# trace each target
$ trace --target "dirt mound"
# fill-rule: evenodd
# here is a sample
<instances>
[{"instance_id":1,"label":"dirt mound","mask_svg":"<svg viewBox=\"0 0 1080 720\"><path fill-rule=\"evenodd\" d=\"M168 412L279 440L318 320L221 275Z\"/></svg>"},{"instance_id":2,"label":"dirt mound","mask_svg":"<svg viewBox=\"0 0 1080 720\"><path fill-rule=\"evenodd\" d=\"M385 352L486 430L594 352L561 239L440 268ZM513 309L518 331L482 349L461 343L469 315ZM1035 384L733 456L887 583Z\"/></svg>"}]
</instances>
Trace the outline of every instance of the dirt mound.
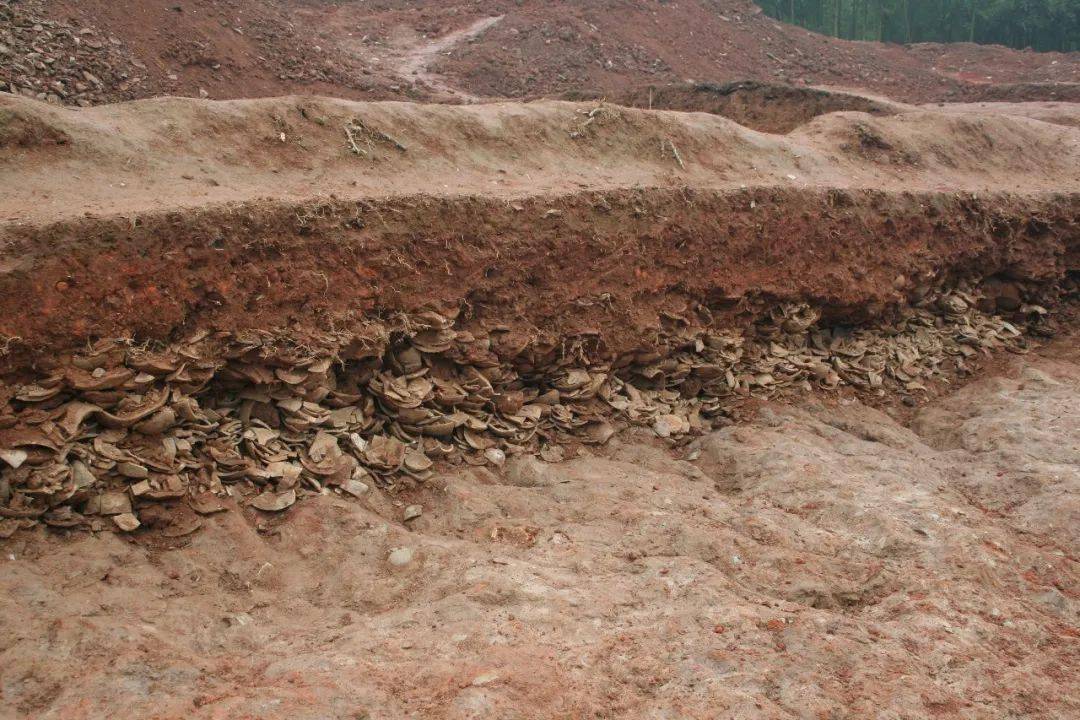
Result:
<instances>
[{"instance_id":1,"label":"dirt mound","mask_svg":"<svg viewBox=\"0 0 1080 720\"><path fill-rule=\"evenodd\" d=\"M2 108L0 112L0 148L35 148L44 146L63 145L70 141L70 137L63 131L45 122L35 114L26 114L16 109Z\"/></svg>"},{"instance_id":2,"label":"dirt mound","mask_svg":"<svg viewBox=\"0 0 1080 720\"><path fill-rule=\"evenodd\" d=\"M1029 49L1021 51L1011 50L995 45L982 45L970 43L919 43L905 46L906 53L941 73L981 87L976 91L992 91L995 86L1008 86L1041 85L1048 86L1061 83L1077 84L1080 80L1077 74L1075 53L1037 53ZM1022 98L1002 98L1002 100L1040 99L1049 100L1054 98Z\"/></svg>"},{"instance_id":3,"label":"dirt mound","mask_svg":"<svg viewBox=\"0 0 1080 720\"><path fill-rule=\"evenodd\" d=\"M1023 103L987 103L967 104L963 103L935 104L929 108L936 112L962 115L983 114L991 114L1030 118L1043 122L1073 127L1080 127L1080 104L1073 103L1041 102L1025 102Z\"/></svg>"},{"instance_id":4,"label":"dirt mound","mask_svg":"<svg viewBox=\"0 0 1080 720\"><path fill-rule=\"evenodd\" d=\"M230 102L160 99L73 112L23 100L0 98L0 107L72 138L61 151L39 155L31 150L0 158L12 182L0 188L0 217L41 224L78 218L84 214L127 215L257 200L302 203L335 198L380 200L410 196L523 198L635 187L746 189L754 186L795 190L818 188L931 191L946 187L962 192L1023 187L1027 191L1072 191L1079 179L1075 130L1035 121L1031 107L906 108L896 115L876 117L860 112L840 112L818 117L787 137L764 137L722 117L566 102L503 103L469 106L350 102L316 98L284 98ZM903 168L888 168L872 158L848 157L844 149L869 133L920 161ZM56 168L79 174L77 184L56 180ZM1053 110L1065 116L1072 111L1065 105ZM349 140L349 132L360 144L360 154ZM50 203L29 201L47 194Z\"/></svg>"},{"instance_id":5,"label":"dirt mound","mask_svg":"<svg viewBox=\"0 0 1080 720\"><path fill-rule=\"evenodd\" d=\"M1075 103L1080 103L1080 83L1016 83L987 85L981 88L971 90L967 94L967 98L974 101L1022 103L1040 101L1057 101Z\"/></svg>"},{"instance_id":6,"label":"dirt mound","mask_svg":"<svg viewBox=\"0 0 1080 720\"><path fill-rule=\"evenodd\" d=\"M568 92L562 98L573 101L602 100L632 107L690 112L707 112L723 116L756 130L773 133L786 133L820 115L840 111L858 111L880 116L897 113L898 109L890 103L855 94L750 81L740 81L720 85L701 83L651 86L606 97L596 92Z\"/></svg>"},{"instance_id":7,"label":"dirt mound","mask_svg":"<svg viewBox=\"0 0 1080 720\"><path fill-rule=\"evenodd\" d=\"M208 0L23 0L1 0L13 29L0 41L12 54L29 58L18 66L0 65L0 78L20 93L54 95L59 102L95 102L165 94L230 98L316 92L357 99L407 98L458 101L479 98L519 98L586 90L614 96L646 86L699 81L718 83L748 79L776 84L837 86L870 90L904 101L1075 100L1075 86L1080 80L1080 54L1018 52L1001 47L922 45L905 47L830 39L768 18L753 4L739 0L683 0L672 4L637 0L592 0L571 3L546 0L363 0L307 0L303 2L236 0L226 5ZM78 79L82 70L91 73L99 82ZM71 43L88 38L73 53Z\"/></svg>"}]
</instances>

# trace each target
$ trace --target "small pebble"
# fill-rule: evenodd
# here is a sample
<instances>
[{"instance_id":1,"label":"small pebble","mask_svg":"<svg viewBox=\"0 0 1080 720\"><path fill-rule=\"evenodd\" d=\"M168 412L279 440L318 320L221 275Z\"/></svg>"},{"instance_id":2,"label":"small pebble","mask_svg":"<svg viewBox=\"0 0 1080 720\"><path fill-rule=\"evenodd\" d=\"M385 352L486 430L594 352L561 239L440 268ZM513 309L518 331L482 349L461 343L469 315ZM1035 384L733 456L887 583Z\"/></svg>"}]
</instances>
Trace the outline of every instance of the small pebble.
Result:
<instances>
[{"instance_id":1,"label":"small pebble","mask_svg":"<svg viewBox=\"0 0 1080 720\"><path fill-rule=\"evenodd\" d=\"M391 552L388 559L391 565L399 567L407 565L412 561L414 553L414 549L407 547L402 547Z\"/></svg>"}]
</instances>

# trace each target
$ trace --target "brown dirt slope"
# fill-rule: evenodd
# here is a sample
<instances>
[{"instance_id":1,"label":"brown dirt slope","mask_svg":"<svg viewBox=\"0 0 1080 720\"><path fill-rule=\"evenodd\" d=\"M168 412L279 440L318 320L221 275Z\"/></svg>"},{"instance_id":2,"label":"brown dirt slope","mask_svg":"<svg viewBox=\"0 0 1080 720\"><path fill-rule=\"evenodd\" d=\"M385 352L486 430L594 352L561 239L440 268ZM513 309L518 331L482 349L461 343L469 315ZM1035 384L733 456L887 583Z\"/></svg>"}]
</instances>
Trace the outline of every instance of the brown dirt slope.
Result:
<instances>
[{"instance_id":1,"label":"brown dirt slope","mask_svg":"<svg viewBox=\"0 0 1080 720\"><path fill-rule=\"evenodd\" d=\"M704 302L718 312L756 295L812 299L847 313L872 315L920 284L954 270L1052 281L1077 267L1078 130L1027 118L914 110L884 117L847 112L821 116L784 136L757 133L719 116L561 102L456 106L287 99L224 102L164 99L74 111L25 100L5 100L0 108L11 132L0 196L0 325L9 364L26 362L48 349L69 348L94 336L121 334L163 338L193 327L340 327L371 313L408 312L424 306L469 307L475 322L508 322L529 335L599 334L612 352L634 346L667 314ZM348 147L345 124L350 123L359 155Z\"/></svg>"},{"instance_id":2,"label":"brown dirt slope","mask_svg":"<svg viewBox=\"0 0 1080 720\"><path fill-rule=\"evenodd\" d=\"M0 49L7 56L0 67L0 88L73 104L169 94L229 98L317 92L357 99L410 98L458 101L475 97L532 97L586 89L614 95L647 85L691 81L719 83L749 79L774 83L830 85L867 90L908 102L997 100L1080 100L1080 54L1034 53L967 44L899 46L835 40L769 19L745 0L591 0L567 2L544 0L306 0L302 2L237 0L227 3L201 0L0 0L6 27L0 34Z\"/></svg>"},{"instance_id":3,"label":"brown dirt slope","mask_svg":"<svg viewBox=\"0 0 1080 720\"><path fill-rule=\"evenodd\" d=\"M719 82L744 79L863 88L908 101L979 99L990 84L1031 83L1026 89L1014 87L996 100L1077 99L1080 60L1076 53L1043 55L1018 52L999 47L899 46L836 40L767 18L753 3L692 0L675 3L638 2L633 0L593 0L571 6L542 2L506 3L490 11L508 14L503 21L469 47L448 57L440 68L474 90L486 90L488 95L525 96L591 88L614 94L646 84L692 81ZM992 67L996 76L973 78L967 69ZM978 57L978 63L963 60L969 52ZM1052 88L1046 83L1065 83Z\"/></svg>"}]
</instances>

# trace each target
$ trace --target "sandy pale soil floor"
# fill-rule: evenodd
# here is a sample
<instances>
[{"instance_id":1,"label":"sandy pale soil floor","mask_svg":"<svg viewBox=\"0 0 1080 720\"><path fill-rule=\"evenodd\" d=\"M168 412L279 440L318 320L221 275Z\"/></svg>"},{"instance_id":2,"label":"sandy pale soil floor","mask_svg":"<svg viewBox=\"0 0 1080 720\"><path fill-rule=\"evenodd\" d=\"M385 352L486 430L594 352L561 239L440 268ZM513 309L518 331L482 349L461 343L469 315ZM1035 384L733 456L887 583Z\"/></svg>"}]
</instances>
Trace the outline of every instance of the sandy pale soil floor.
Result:
<instances>
[{"instance_id":1,"label":"sandy pale soil floor","mask_svg":"<svg viewBox=\"0 0 1080 720\"><path fill-rule=\"evenodd\" d=\"M301 503L282 519L236 510L204 518L204 528L185 539L20 533L4 543L0 603L0 718L327 718L1066 718L1080 715L1077 540L1080 526L1080 367L1069 344L1061 354L1027 358L920 411L908 428L861 404L765 405L753 422L716 431L675 455L644 436L622 435L603 451L550 465L534 458L514 459L497 473L481 468L436 477L417 498L424 515L404 525L402 508L379 493L353 503L329 497Z\"/></svg>"}]
</instances>

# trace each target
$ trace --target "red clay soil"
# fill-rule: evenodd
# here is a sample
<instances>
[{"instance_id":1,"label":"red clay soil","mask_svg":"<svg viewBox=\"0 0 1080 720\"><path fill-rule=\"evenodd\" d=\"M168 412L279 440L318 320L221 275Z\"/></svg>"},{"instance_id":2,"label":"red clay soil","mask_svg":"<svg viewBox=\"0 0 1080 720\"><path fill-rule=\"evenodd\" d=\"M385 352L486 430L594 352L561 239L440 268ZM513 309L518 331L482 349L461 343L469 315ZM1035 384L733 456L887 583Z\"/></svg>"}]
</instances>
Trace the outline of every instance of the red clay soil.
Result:
<instances>
[{"instance_id":1,"label":"red clay soil","mask_svg":"<svg viewBox=\"0 0 1080 720\"><path fill-rule=\"evenodd\" d=\"M366 319L427 308L466 308L464 328L502 325L533 344L539 360L567 337L588 337L603 357L647 348L661 317L718 318L753 311L753 297L805 300L830 307L836 316L865 321L902 299L907 280L957 272L986 276L1005 271L1012 279L1051 281L1063 275L1062 238L1075 233L1076 197L1038 202L994 196L975 201L930 194L901 198L877 193L763 191L727 194L687 191L628 191L522 202L520 212L497 200L417 200L371 204L344 202L303 208L252 205L220 211L146 217L133 229L127 221L82 221L53 227L14 247L48 243L49 255L35 259L30 277L5 277L0 305L4 333L36 357L101 337L171 338L196 329L302 328L306 331L355 330ZM560 214L541 224L535 221L554 205ZM865 247L874 236L882 243L872 254Z\"/></svg>"},{"instance_id":2,"label":"red clay soil","mask_svg":"<svg viewBox=\"0 0 1080 720\"><path fill-rule=\"evenodd\" d=\"M684 0L670 3L645 0L589 0L570 3L545 0L380 0L356 1L306 0L302 2L236 0L226 3L203 0L2 0L19 35L0 39L18 57L42 45L34 24L50 18L75 35L91 29L98 41L79 46L77 59L105 78L99 93L90 88L91 102L168 94L228 98L304 93L327 94L356 99L403 99L522 98L586 89L612 95L652 84L692 81L717 83L747 79L801 85L829 85L863 89L908 102L996 100L1075 100L1080 98L1080 53L1036 53L969 44L900 46L836 40L767 18L755 5L739 0ZM0 65L0 80L19 92L47 97L64 60L54 65ZM77 102L72 78L62 100ZM60 43L57 57L66 58L73 48Z\"/></svg>"}]
</instances>

